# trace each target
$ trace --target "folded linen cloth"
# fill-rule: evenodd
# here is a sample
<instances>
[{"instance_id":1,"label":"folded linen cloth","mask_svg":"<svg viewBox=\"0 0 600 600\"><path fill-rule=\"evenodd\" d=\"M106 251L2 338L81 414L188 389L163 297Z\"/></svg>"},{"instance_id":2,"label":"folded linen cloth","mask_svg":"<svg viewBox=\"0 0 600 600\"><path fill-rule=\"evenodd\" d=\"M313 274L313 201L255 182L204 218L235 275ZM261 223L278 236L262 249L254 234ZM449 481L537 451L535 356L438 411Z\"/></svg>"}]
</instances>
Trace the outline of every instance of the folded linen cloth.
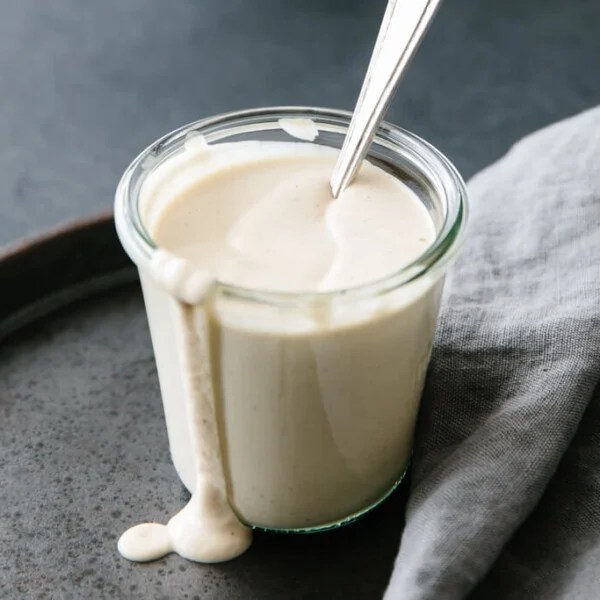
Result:
<instances>
[{"instance_id":1,"label":"folded linen cloth","mask_svg":"<svg viewBox=\"0 0 600 600\"><path fill-rule=\"evenodd\" d=\"M406 600L478 598L600 599L600 107L535 132L516 144L505 157L473 178L469 185L472 211L468 239L447 280L443 307L416 435L411 491L400 549L385 598Z\"/></svg>"}]
</instances>

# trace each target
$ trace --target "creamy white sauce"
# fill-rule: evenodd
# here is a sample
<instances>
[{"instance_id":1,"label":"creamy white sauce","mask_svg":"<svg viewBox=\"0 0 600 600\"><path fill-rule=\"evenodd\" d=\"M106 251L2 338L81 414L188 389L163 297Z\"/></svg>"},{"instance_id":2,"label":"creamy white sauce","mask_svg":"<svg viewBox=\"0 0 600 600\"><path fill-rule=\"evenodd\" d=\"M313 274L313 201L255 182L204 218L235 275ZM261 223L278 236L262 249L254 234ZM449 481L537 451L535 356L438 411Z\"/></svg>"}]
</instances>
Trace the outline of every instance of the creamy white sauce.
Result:
<instances>
[{"instance_id":1,"label":"creamy white sauce","mask_svg":"<svg viewBox=\"0 0 600 600\"><path fill-rule=\"evenodd\" d=\"M248 288L292 292L328 291L356 286L387 276L418 257L436 236L434 226L424 206L406 185L369 162L364 162L353 184L336 200L332 199L328 181L337 157L337 150L312 144L285 142L238 142L188 148L150 175L143 189L143 201L148 207L147 227L159 246L188 261L189 267L176 267L188 272L192 267L224 282Z\"/></svg>"},{"instance_id":2,"label":"creamy white sauce","mask_svg":"<svg viewBox=\"0 0 600 600\"><path fill-rule=\"evenodd\" d=\"M189 503L165 525L154 523L145 523L129 529L118 540L118 549L125 558L134 561L152 561L173 551L190 560L210 563L232 559L244 552L251 545L252 531L242 524L232 510L227 500L214 407L214 398L209 369L209 356L204 347L207 337L202 319L203 313L178 300L178 333L182 342L181 355L186 376L185 407L193 446L196 471L196 484ZM172 286L170 291L177 293L177 286ZM167 259L163 264L172 268Z\"/></svg>"},{"instance_id":3,"label":"creamy white sauce","mask_svg":"<svg viewBox=\"0 0 600 600\"><path fill-rule=\"evenodd\" d=\"M282 118L278 120L278 122L281 128L292 137L309 142L313 142L318 137L319 133L317 126L312 119L304 118Z\"/></svg>"},{"instance_id":4,"label":"creamy white sauce","mask_svg":"<svg viewBox=\"0 0 600 600\"><path fill-rule=\"evenodd\" d=\"M142 277L174 461L192 495L189 503L166 524L146 523L127 530L118 541L119 552L129 560L148 561L173 551L193 561L213 562L231 559L245 551L251 542L251 531L237 516L254 525L279 528L307 527L336 521L373 503L391 487L408 459L413 426L433 333L438 292L434 282L423 283L388 307L376 299L351 310L317 303L298 321L275 326L261 311L234 316L219 313L220 324L209 320L207 306L216 280L250 288L290 292L325 291L355 286L385 277L418 257L435 238L435 227L421 202L407 186L372 164L364 162L355 181L336 201L331 198L328 180L338 153L326 147L300 143L244 142L208 145L200 135L187 138L184 150L150 172L139 195L144 223L159 248ZM218 427L208 327L216 328L223 347L219 359L226 399ZM292 135L312 140L318 133L314 124L282 121L279 125ZM235 363L235 375L226 370ZM406 349L406 356L394 356Z\"/></svg>"},{"instance_id":5,"label":"creamy white sauce","mask_svg":"<svg viewBox=\"0 0 600 600\"><path fill-rule=\"evenodd\" d=\"M203 269L195 267L189 260L179 257L166 250L158 248L152 257L150 265L150 272L157 282L161 285L174 297L186 304L193 305L201 304L215 282L215 275Z\"/></svg>"}]
</instances>

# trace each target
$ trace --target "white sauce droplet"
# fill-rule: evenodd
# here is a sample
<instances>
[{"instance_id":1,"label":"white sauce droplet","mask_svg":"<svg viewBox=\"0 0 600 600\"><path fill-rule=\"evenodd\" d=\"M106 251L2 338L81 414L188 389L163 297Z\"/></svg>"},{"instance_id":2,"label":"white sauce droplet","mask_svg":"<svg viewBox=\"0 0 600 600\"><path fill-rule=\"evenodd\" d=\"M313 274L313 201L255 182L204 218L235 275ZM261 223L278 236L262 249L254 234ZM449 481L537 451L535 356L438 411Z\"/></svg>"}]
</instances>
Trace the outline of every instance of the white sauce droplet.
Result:
<instances>
[{"instance_id":1,"label":"white sauce droplet","mask_svg":"<svg viewBox=\"0 0 600 600\"><path fill-rule=\"evenodd\" d=\"M133 527L123 533L118 543L118 550L128 560L140 562L153 561L173 552L189 560L206 563L214 563L230 560L240 555L250 546L252 539L252 532L240 522L230 508L226 498L219 489L207 482L199 481L193 494L187 505L169 521L166 526L158 523L144 523Z\"/></svg>"},{"instance_id":2,"label":"white sauce droplet","mask_svg":"<svg viewBox=\"0 0 600 600\"><path fill-rule=\"evenodd\" d=\"M158 282L173 296L186 304L195 305L202 303L215 281L214 277L209 273L193 265L190 261L175 255L163 249L158 249L154 254L150 263L150 268L154 279Z\"/></svg>"},{"instance_id":3,"label":"white sauce droplet","mask_svg":"<svg viewBox=\"0 0 600 600\"><path fill-rule=\"evenodd\" d=\"M186 134L185 141L184 145L186 150L205 150L209 147L208 143L203 135L196 131L191 131Z\"/></svg>"},{"instance_id":4,"label":"white sauce droplet","mask_svg":"<svg viewBox=\"0 0 600 600\"><path fill-rule=\"evenodd\" d=\"M118 542L118 550L124 557L132 561L145 562L155 560L169 553L173 550L171 541L167 527L158 523L143 523L130 528L121 536Z\"/></svg>"},{"instance_id":5,"label":"white sauce droplet","mask_svg":"<svg viewBox=\"0 0 600 600\"><path fill-rule=\"evenodd\" d=\"M197 473L195 489L188 504L170 520L166 526L156 523L146 523L132 527L121 536L118 543L119 552L127 559L135 561L152 561L173 551L190 560L209 563L229 560L242 554L252 543L252 530L239 521L228 502L219 443L210 373L206 316L202 306L189 306L183 298L199 298L201 287L199 274L189 270L189 263L160 250L152 265L155 276L174 296L183 300L177 302L180 347L179 351L185 372L185 404L192 440ZM192 285L187 281L188 277L199 279Z\"/></svg>"},{"instance_id":6,"label":"white sauce droplet","mask_svg":"<svg viewBox=\"0 0 600 600\"><path fill-rule=\"evenodd\" d=\"M312 142L319 136L319 131L314 121L308 118L282 118L278 120L279 127L292 137L306 141Z\"/></svg>"}]
</instances>

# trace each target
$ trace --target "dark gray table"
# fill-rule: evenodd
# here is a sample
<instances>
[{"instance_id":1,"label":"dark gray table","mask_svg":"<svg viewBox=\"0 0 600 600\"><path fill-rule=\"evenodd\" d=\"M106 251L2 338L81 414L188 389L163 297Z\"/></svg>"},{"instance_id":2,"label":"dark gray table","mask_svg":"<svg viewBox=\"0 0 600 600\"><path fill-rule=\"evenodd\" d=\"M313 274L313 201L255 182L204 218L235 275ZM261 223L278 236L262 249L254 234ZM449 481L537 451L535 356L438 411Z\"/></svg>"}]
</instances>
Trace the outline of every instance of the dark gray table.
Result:
<instances>
[{"instance_id":1,"label":"dark gray table","mask_svg":"<svg viewBox=\"0 0 600 600\"><path fill-rule=\"evenodd\" d=\"M4 186L0 202L0 247L70 219L110 208L115 182L134 154L161 134L181 124L213 113L259 105L306 104L352 108L384 5L384 0L153 0L53 0L3 0L0 21L0 176ZM165 447L154 371L138 295L122 291L59 315L25 339L0 348L0 378L10 394L14 372L30 387L22 401L39 403L41 420L25 425L22 434L33 437L12 442L31 462L21 465L16 455L0 455L18 482L20 469L41 469L45 456L53 456L49 469L61 469L61 476L51 480L52 492L40 492L43 519L57 536L56 552L34 522L19 530L24 518L17 505L24 489L3 489L8 506L0 506L0 530L13 545L0 548L0 598L43 597L185 597L192 576L199 594L210 598L285 597L370 597L385 584L391 560L364 572L362 556L392 556L398 534L383 536L401 502L399 495L377 515L322 540L324 547L347 548L343 554L313 560L314 541L260 538L244 563L230 563L213 572L166 559L155 580L144 588L141 568L124 568L117 559L102 563L92 546L114 547L114 533L126 520L140 517L130 505L125 510L115 492L131 483L144 488L160 514L172 512L184 496L164 460L155 476L173 482L173 498L152 498L152 485L128 463L117 468L110 460L133 435L155 435ZM448 154L467 177L494 159L526 132L600 102L600 3L590 0L486 0L447 0L390 111L389 119L424 136ZM53 451L36 446L35 437L49 425L63 432L69 423L53 423L43 398L77 401L74 419L94 404L95 418L106 426L119 416L121 397L101 390L106 370L84 372L80 367L86 356L75 343L80 335L88 335L107 362L132 339L144 352L127 357L113 373L113 389L129 389L135 405L142 390L153 395L147 422L126 424L115 443L115 432L99 430L95 421L85 435L100 436L101 445L94 456L108 480L99 498L88 498L89 524L78 524L69 503L88 496L78 481L65 471L80 457L70 438L46 440ZM73 368L54 382L44 344L60 350ZM118 326L122 340L106 337L94 327L100 314ZM94 528L108 502L114 527L95 535ZM24 405L9 397L7 415L15 424ZM83 539L68 545L82 531L89 534L89 546ZM97 565L84 569L86 551ZM89 456L82 456L79 473L84 473ZM145 458L151 465L159 459L151 452ZM66 521L74 530L59 530ZM372 548L359 548L367 539Z\"/></svg>"}]
</instances>

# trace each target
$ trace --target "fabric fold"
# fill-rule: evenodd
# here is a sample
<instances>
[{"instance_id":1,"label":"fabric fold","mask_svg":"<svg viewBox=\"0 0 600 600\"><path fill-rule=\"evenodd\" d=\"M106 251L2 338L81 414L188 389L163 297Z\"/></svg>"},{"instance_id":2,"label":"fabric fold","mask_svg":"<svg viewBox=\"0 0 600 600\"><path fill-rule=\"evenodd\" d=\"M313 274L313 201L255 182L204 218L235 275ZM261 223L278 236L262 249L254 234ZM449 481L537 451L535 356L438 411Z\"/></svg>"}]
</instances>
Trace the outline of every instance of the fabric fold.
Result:
<instances>
[{"instance_id":1,"label":"fabric fold","mask_svg":"<svg viewBox=\"0 0 600 600\"><path fill-rule=\"evenodd\" d=\"M464 599L492 568L503 548L541 500L579 427L586 427L594 391L600 380L600 111L599 107L525 137L496 163L479 174L469 183L472 211L467 242L449 277L415 441L412 488L399 552L385 599ZM590 526L600 535L600 514ZM580 489L564 489L564 494L576 497ZM538 553L547 552L542 535ZM554 527L550 517L545 527Z\"/></svg>"}]
</instances>

